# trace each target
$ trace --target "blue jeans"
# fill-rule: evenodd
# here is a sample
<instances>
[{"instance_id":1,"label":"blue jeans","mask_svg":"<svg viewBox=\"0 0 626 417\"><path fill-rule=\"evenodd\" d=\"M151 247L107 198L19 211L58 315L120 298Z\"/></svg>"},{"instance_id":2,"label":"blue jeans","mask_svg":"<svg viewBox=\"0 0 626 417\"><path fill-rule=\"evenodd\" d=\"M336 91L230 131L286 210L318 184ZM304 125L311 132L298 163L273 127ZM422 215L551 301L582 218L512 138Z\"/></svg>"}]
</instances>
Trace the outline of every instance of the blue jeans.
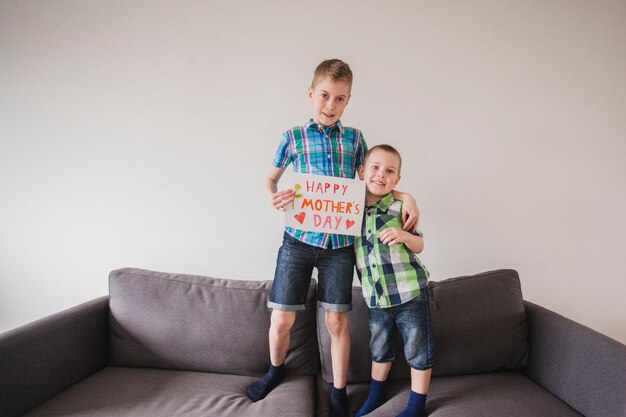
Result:
<instances>
[{"instance_id":1,"label":"blue jeans","mask_svg":"<svg viewBox=\"0 0 626 417\"><path fill-rule=\"evenodd\" d=\"M317 290L319 305L328 311L343 312L351 311L352 289L355 261L354 249L352 245L344 248L334 249L323 249L303 243L285 233L283 243L278 252L277 262L268 307L276 310L287 311L295 311L304 310L313 268L318 268L318 286Z\"/></svg>"},{"instance_id":2,"label":"blue jeans","mask_svg":"<svg viewBox=\"0 0 626 417\"><path fill-rule=\"evenodd\" d=\"M428 290L423 288L419 296L403 304L388 308L369 308L369 324L371 332L370 348L373 362L392 362L395 358L395 335L397 326L402 336L404 344L404 351L407 362L412 368L419 370L425 370L433 367L433 340L432 336L430 302Z\"/></svg>"}]
</instances>

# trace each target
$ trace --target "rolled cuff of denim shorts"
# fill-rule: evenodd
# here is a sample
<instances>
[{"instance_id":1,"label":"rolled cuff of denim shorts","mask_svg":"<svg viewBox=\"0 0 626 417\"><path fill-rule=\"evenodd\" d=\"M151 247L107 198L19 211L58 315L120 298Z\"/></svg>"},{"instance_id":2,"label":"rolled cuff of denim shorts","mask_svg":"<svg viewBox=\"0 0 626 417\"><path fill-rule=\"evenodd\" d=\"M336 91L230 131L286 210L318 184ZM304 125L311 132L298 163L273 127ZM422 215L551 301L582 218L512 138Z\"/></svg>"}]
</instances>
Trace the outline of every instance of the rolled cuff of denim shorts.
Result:
<instances>
[{"instance_id":1,"label":"rolled cuff of denim shorts","mask_svg":"<svg viewBox=\"0 0 626 417\"><path fill-rule=\"evenodd\" d=\"M318 306L323 308L324 310L334 312L347 312L351 310L353 305L349 304L332 304L324 302L318 301Z\"/></svg>"},{"instance_id":2,"label":"rolled cuff of denim shorts","mask_svg":"<svg viewBox=\"0 0 626 417\"><path fill-rule=\"evenodd\" d=\"M298 305L290 305L280 304L269 301L268 300L267 307L269 308L280 311L302 311L306 309L306 307L304 304Z\"/></svg>"},{"instance_id":3,"label":"rolled cuff of denim shorts","mask_svg":"<svg viewBox=\"0 0 626 417\"><path fill-rule=\"evenodd\" d=\"M424 366L418 366L416 367L409 364L409 366L413 369L420 371L425 371L433 368L434 364L435 363L431 361L430 365Z\"/></svg>"},{"instance_id":4,"label":"rolled cuff of denim shorts","mask_svg":"<svg viewBox=\"0 0 626 417\"><path fill-rule=\"evenodd\" d=\"M383 359L372 357L372 361L378 363L393 363L395 360L395 355L394 357Z\"/></svg>"}]
</instances>

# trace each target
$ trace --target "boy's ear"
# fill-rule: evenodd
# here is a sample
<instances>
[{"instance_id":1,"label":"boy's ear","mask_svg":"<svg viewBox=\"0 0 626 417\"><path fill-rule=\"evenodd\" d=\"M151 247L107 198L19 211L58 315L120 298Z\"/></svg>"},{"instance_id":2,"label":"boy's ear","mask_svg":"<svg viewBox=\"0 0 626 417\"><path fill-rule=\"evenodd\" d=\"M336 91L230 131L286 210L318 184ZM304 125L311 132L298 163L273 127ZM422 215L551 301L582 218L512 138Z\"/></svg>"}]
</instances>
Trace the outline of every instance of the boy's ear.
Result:
<instances>
[{"instance_id":1,"label":"boy's ear","mask_svg":"<svg viewBox=\"0 0 626 417\"><path fill-rule=\"evenodd\" d=\"M398 175L396 180L396 184L394 186L398 184L401 178L401 177L402 176Z\"/></svg>"},{"instance_id":2,"label":"boy's ear","mask_svg":"<svg viewBox=\"0 0 626 417\"><path fill-rule=\"evenodd\" d=\"M363 165L360 165L357 170L358 175L361 181L362 180L364 179L363 177L363 173L364 169Z\"/></svg>"},{"instance_id":3,"label":"boy's ear","mask_svg":"<svg viewBox=\"0 0 626 417\"><path fill-rule=\"evenodd\" d=\"M307 94L309 99L312 100L312 96L314 91L313 90L310 86L308 89L308 90Z\"/></svg>"}]
</instances>

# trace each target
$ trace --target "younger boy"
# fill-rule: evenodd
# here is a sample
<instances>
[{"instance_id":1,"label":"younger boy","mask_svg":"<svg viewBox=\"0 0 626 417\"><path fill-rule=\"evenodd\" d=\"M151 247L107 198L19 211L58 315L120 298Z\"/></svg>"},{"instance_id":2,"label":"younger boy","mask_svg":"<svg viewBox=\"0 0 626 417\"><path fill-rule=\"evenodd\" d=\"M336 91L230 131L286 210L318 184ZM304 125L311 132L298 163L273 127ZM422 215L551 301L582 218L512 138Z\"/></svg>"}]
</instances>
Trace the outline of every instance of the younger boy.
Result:
<instances>
[{"instance_id":1,"label":"younger boy","mask_svg":"<svg viewBox=\"0 0 626 417\"><path fill-rule=\"evenodd\" d=\"M370 149L358 170L359 176L366 184L366 205L361 237L354 239L358 274L362 284L363 295L368 305L369 321L371 336L370 346L372 357L371 383L369 396L355 416L364 416L384 403L383 388L394 359L394 336L396 324L403 338L405 355L411 369L411 392L407 407L398 417L426 417L425 404L433 363L433 353L428 282L429 273L415 254L422 252L424 243L421 234L403 230L400 218L402 202L394 198L392 191L400 179L401 158L397 150L388 145L379 145Z\"/></svg>"},{"instance_id":2,"label":"younger boy","mask_svg":"<svg viewBox=\"0 0 626 417\"><path fill-rule=\"evenodd\" d=\"M274 279L268 305L272 310L269 337L271 367L263 377L248 388L247 394L254 402L263 399L282 379L285 373L284 364L290 341L290 331L295 321L297 311L304 309L313 267L318 269L318 291L319 305L326 310L325 320L331 339L331 358L333 373L333 387L330 398L331 416L348 416L348 401L345 389L348 370L350 344L347 313L351 308L351 290L355 261L352 236L309 232L286 227L282 245L279 251ZM315 70L308 96L313 105L313 117L305 125L292 128L284 133L265 183L265 188L272 204L276 209L281 210L295 198L293 190L277 191L277 184L287 166L292 163L295 172L350 178L354 178L358 167L362 162L367 149L363 136L359 130L341 125L340 119L349 101L352 82L352 73L348 65L341 60L333 59L322 62ZM418 211L413 198L409 195L401 195L407 199L408 216L404 228L412 228L417 222Z\"/></svg>"}]
</instances>

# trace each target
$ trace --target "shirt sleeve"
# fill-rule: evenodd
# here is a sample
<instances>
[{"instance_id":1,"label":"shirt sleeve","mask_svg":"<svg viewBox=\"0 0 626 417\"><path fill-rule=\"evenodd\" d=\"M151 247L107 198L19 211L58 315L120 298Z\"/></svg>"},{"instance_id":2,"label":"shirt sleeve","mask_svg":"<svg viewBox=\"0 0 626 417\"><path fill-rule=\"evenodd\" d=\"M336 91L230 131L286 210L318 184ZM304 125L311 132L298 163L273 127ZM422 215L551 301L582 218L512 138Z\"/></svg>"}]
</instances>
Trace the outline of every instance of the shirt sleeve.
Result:
<instances>
[{"instance_id":1,"label":"shirt sleeve","mask_svg":"<svg viewBox=\"0 0 626 417\"><path fill-rule=\"evenodd\" d=\"M283 133L281 141L279 145L272 163L276 168L283 168L289 165L292 161L292 149L290 145L290 136L288 131Z\"/></svg>"}]
</instances>

